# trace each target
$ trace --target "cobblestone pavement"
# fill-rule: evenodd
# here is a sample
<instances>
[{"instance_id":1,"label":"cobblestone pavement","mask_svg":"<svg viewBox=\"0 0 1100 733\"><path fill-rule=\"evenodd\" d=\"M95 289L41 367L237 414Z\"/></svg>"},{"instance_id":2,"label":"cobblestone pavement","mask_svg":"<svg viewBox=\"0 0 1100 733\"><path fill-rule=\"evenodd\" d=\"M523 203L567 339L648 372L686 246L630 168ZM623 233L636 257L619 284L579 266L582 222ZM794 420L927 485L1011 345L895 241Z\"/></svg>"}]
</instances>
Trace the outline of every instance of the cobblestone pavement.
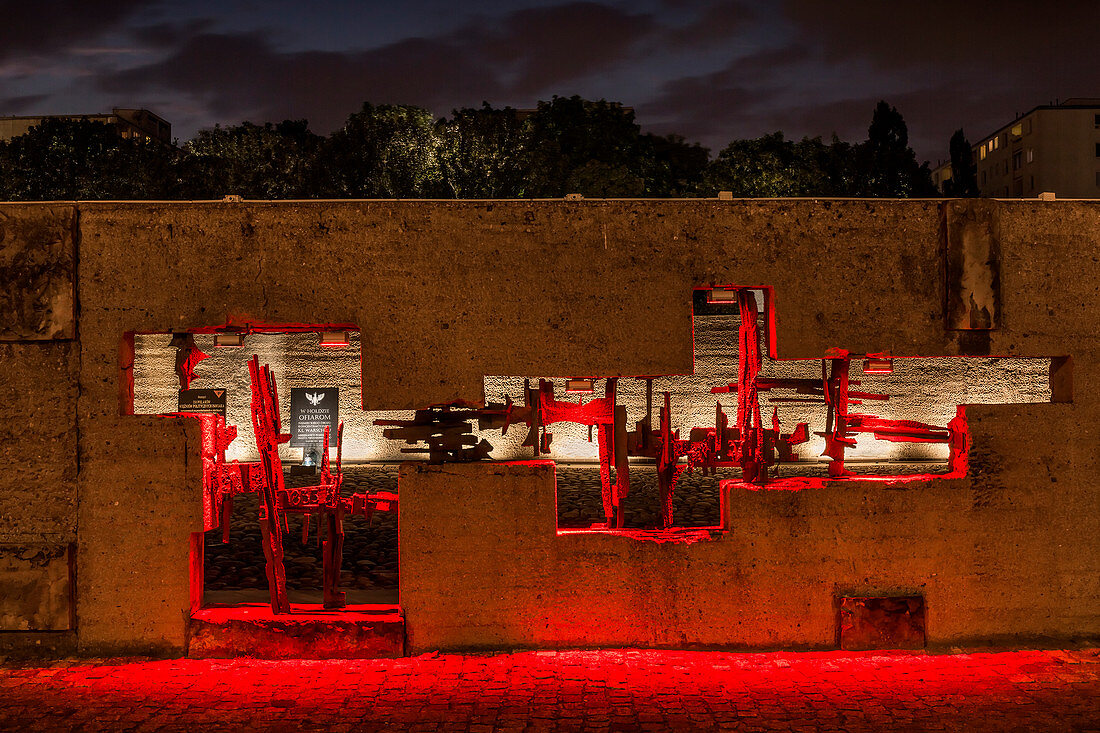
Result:
<instances>
[{"instance_id":1,"label":"cobblestone pavement","mask_svg":"<svg viewBox=\"0 0 1100 733\"><path fill-rule=\"evenodd\" d=\"M175 731L250 730L568 731L759 730L806 731L1100 731L1100 649L1084 650L931 656L894 653L785 653L751 654L669 651L603 651L527 652L492 655L432 655L394 660L316 661L198 660L137 661L85 660L0 666L0 730Z\"/></svg>"}]
</instances>

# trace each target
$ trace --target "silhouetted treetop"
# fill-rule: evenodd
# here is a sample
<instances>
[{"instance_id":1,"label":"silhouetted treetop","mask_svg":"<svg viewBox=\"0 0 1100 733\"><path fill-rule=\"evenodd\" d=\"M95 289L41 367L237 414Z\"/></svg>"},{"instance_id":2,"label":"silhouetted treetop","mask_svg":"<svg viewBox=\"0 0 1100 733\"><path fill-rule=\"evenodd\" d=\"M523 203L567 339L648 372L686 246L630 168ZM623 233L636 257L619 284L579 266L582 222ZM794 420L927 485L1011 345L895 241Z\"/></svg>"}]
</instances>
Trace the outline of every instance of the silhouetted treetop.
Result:
<instances>
[{"instance_id":1,"label":"silhouetted treetop","mask_svg":"<svg viewBox=\"0 0 1100 733\"><path fill-rule=\"evenodd\" d=\"M572 192L591 197L713 196L722 189L741 197L825 196L875 196L898 197L935 195L927 165L918 165L902 115L883 100L874 109L866 141L854 143L816 138L788 141L781 132L731 142L712 159L708 150L677 135L642 134L631 109L617 102L557 96L526 112L489 105L453 110L449 118L435 119L429 111L415 106L364 103L340 129L325 137L312 133L306 120L240 124L203 130L181 147L119 137L111 127L95 122L49 119L26 134L0 144L0 198L10 200L89 199L210 199L232 194L259 199L314 198L556 198ZM959 157L956 185L963 185L962 139L952 141L952 158Z\"/></svg>"}]
</instances>

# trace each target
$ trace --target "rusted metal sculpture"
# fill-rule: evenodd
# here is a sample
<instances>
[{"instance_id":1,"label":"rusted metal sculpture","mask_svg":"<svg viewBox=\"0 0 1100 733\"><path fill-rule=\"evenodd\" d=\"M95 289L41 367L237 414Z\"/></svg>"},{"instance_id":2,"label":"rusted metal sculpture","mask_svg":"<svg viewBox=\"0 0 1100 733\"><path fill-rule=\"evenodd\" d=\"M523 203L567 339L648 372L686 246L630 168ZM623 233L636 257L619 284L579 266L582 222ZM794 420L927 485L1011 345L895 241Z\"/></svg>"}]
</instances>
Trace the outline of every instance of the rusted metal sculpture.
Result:
<instances>
[{"instance_id":1,"label":"rusted metal sculpture","mask_svg":"<svg viewBox=\"0 0 1100 733\"><path fill-rule=\"evenodd\" d=\"M281 432L277 385L267 365L261 366L254 355L249 363L252 394L251 412L257 447L261 460L253 463L226 462L225 451L237 434L236 426L227 426L220 415L187 415L201 418L203 427L204 502L204 529L213 529L220 521L223 542L229 541L233 496L243 493L256 493L259 498L259 517L272 611L277 614L289 613L283 552L283 533L289 530L288 515L302 515L302 541L307 543L313 516L318 518L317 538L322 547L323 571L322 577L323 607L332 609L346 606L346 596L339 588L344 536L343 521L346 516L360 516L369 520L375 511L396 510L397 496L389 492L357 493L343 497L342 448L343 422L337 427L335 471L330 465L329 453L330 437L327 426L324 432L320 483L314 486L286 489L278 449L290 436Z\"/></svg>"},{"instance_id":2,"label":"rusted metal sculpture","mask_svg":"<svg viewBox=\"0 0 1100 733\"><path fill-rule=\"evenodd\" d=\"M524 413L509 415L514 420L518 419L528 423L529 431L523 445L532 447L536 457L542 452L548 452L553 434L546 432L546 426L559 422L571 422L596 428L599 453L602 503L608 528L622 527L624 519L622 504L629 491L629 469L625 406L616 405L617 379L609 378L606 383L604 398L591 399L588 403L560 401L555 398L553 383L547 380L540 380L537 392L531 389L529 382L525 381L525 409ZM611 481L611 466L615 467L615 482Z\"/></svg>"},{"instance_id":3,"label":"rusted metal sculpture","mask_svg":"<svg viewBox=\"0 0 1100 733\"><path fill-rule=\"evenodd\" d=\"M199 349L195 343L193 334L187 333L176 333L171 339L170 346L176 348L175 370L181 390L189 389L191 381L197 378L195 368L200 361L208 359L209 355Z\"/></svg>"},{"instance_id":4,"label":"rusted metal sculpture","mask_svg":"<svg viewBox=\"0 0 1100 733\"><path fill-rule=\"evenodd\" d=\"M480 429L506 429L513 424L527 424L528 432L522 445L530 447L535 458L549 452L553 436L546 428L556 422L570 422L597 427L602 494L607 528L623 525L623 500L629 493L629 457L648 458L656 463L662 527L673 526L672 501L678 479L686 472L697 470L712 474L720 467L740 467L743 481L764 485L778 464L800 460L795 448L811 440L808 423L798 423L790 433L781 431L778 406L787 403L817 403L826 407L825 429L814 434L824 438L829 477L838 478L853 475L844 466L845 451L856 446L857 435L864 434L886 441L950 443L953 469L965 450L965 423L961 415L945 428L914 421L885 419L869 414L851 412L850 407L869 401L887 401L890 396L850 389L860 383L849 378L852 355L842 350L830 350L821 363L821 378L773 378L761 376L760 312L754 288L733 288L739 313L737 382L712 388L714 394L735 392L737 396L737 411L733 425L716 402L714 428L692 427L686 440L672 427L670 394L665 391L655 430L652 418L652 378L646 378L646 416L627 432L625 406L616 404L617 378L608 378L604 397L584 402L557 401L551 381L541 379L536 389L525 379L523 405L514 405L511 400L482 407L461 403L421 409L411 421L375 421L386 427L385 437L426 445L401 449L407 453L427 453L430 461L488 459L493 445L473 432L472 421L476 419ZM762 393L772 405L769 425L763 420ZM611 465L615 467L615 481L611 481Z\"/></svg>"}]
</instances>

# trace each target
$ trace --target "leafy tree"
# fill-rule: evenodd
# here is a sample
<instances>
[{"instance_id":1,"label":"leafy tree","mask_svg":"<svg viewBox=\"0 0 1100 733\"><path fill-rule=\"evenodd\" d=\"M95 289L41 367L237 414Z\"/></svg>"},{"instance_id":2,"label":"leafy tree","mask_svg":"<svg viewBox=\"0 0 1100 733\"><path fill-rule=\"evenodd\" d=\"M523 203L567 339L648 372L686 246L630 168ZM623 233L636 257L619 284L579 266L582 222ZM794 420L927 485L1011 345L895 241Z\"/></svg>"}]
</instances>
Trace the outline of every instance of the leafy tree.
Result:
<instances>
[{"instance_id":1,"label":"leafy tree","mask_svg":"<svg viewBox=\"0 0 1100 733\"><path fill-rule=\"evenodd\" d=\"M484 101L481 108L465 108L453 111L451 120L440 121L437 131L440 139L439 157L443 181L449 194L456 198L512 198L522 196L526 182L523 164L523 150L526 143L523 126L516 111L510 107L497 110Z\"/></svg>"},{"instance_id":2,"label":"leafy tree","mask_svg":"<svg viewBox=\"0 0 1100 733\"><path fill-rule=\"evenodd\" d=\"M310 132L307 120L286 120L277 124L265 123L261 126L246 121L239 125L203 130L184 146L185 156L181 173L185 186L191 198L218 198L230 194L259 199L304 198L310 196L310 170L322 138Z\"/></svg>"},{"instance_id":3,"label":"leafy tree","mask_svg":"<svg viewBox=\"0 0 1100 733\"><path fill-rule=\"evenodd\" d=\"M440 141L432 115L422 108L406 105L372 105L365 102L361 111L350 116L344 126L324 141L315 160L314 174L317 193L322 196L337 198L411 198L437 196L444 193L440 161Z\"/></svg>"},{"instance_id":4,"label":"leafy tree","mask_svg":"<svg viewBox=\"0 0 1100 733\"><path fill-rule=\"evenodd\" d=\"M971 145L964 133L963 129L959 129L951 136L949 147L952 175L945 185L945 195L955 197L978 197L980 193L977 181L976 165L974 163Z\"/></svg>"},{"instance_id":5,"label":"leafy tree","mask_svg":"<svg viewBox=\"0 0 1100 733\"><path fill-rule=\"evenodd\" d=\"M645 185L645 195L655 197L678 197L698 195L700 186L709 161L709 150L696 143L690 144L680 135L660 136L646 133L641 139L642 158L646 166Z\"/></svg>"},{"instance_id":6,"label":"leafy tree","mask_svg":"<svg viewBox=\"0 0 1100 733\"><path fill-rule=\"evenodd\" d=\"M927 164L921 165L917 163L915 154L909 146L907 127L901 114L893 107L884 101L880 101L875 108L869 129L867 141L856 149L860 178L856 187L856 195L872 197L903 197L936 195Z\"/></svg>"},{"instance_id":7,"label":"leafy tree","mask_svg":"<svg viewBox=\"0 0 1100 733\"><path fill-rule=\"evenodd\" d=\"M524 164L527 180L526 197L560 197L567 193L578 193L595 196L641 196L645 190L644 174L646 166L641 157L640 130L634 120L633 112L614 102L585 100L578 96L566 98L554 96L552 100L539 102L537 109L526 121L526 138Z\"/></svg>"},{"instance_id":8,"label":"leafy tree","mask_svg":"<svg viewBox=\"0 0 1100 733\"><path fill-rule=\"evenodd\" d=\"M47 119L24 134L0 144L0 200L84 200L174 198L180 194L174 168L177 149L154 141L121 138L113 127L103 123L84 120Z\"/></svg>"},{"instance_id":9,"label":"leafy tree","mask_svg":"<svg viewBox=\"0 0 1100 733\"><path fill-rule=\"evenodd\" d=\"M729 190L736 197L778 197L824 195L836 195L829 175L830 151L819 138L805 139L797 143L784 138L783 132L777 132L759 138L746 140L735 140L722 150L708 168L704 177L704 190L713 195L714 191Z\"/></svg>"}]
</instances>

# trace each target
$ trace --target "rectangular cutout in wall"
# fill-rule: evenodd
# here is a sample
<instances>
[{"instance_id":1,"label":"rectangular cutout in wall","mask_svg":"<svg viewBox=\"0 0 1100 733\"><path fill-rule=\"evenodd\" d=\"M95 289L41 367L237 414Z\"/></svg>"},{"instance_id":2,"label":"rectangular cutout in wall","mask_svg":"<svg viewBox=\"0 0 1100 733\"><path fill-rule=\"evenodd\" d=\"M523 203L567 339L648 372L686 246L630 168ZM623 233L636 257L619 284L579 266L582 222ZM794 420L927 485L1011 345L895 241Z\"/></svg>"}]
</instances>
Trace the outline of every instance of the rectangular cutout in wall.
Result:
<instances>
[{"instance_id":1,"label":"rectangular cutout in wall","mask_svg":"<svg viewBox=\"0 0 1100 733\"><path fill-rule=\"evenodd\" d=\"M924 598L920 596L882 596L848 597L839 597L839 647L846 651L869 650L908 650L923 649L926 643Z\"/></svg>"}]
</instances>

